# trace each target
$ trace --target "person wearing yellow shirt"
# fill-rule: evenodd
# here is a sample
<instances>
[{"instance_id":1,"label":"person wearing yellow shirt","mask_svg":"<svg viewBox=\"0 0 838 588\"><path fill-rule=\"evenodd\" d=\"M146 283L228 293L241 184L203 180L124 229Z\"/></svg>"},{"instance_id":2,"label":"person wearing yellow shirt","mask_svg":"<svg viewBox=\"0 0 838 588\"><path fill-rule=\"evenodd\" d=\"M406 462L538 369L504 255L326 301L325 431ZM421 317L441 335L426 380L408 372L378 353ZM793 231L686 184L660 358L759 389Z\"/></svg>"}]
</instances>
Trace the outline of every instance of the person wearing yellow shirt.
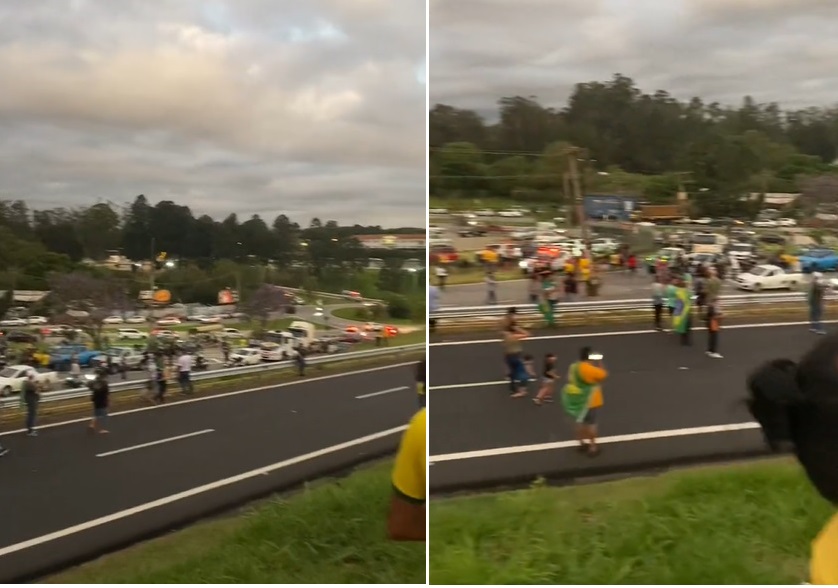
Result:
<instances>
[{"instance_id":1,"label":"person wearing yellow shirt","mask_svg":"<svg viewBox=\"0 0 838 588\"><path fill-rule=\"evenodd\" d=\"M598 456L600 451L597 442L597 414L604 404L602 385L608 375L602 364L601 357L597 359L589 346L580 349L579 360L570 366L567 377L567 383L562 390L562 403L565 410L574 420L576 424L576 435L579 442L579 450L586 453L592 457Z\"/></svg>"},{"instance_id":2,"label":"person wearing yellow shirt","mask_svg":"<svg viewBox=\"0 0 838 588\"><path fill-rule=\"evenodd\" d=\"M748 392L747 405L751 413L762 429L764 437L770 448L775 451L792 450L814 487L828 501L838 507L838 470L835 466L836 436L838 429L838 335L833 334L822 339L807 352L798 363L788 359L778 359L767 362L750 375L747 384ZM808 580L810 584L838 585L838 514L834 514L812 542Z\"/></svg>"},{"instance_id":3,"label":"person wearing yellow shirt","mask_svg":"<svg viewBox=\"0 0 838 588\"><path fill-rule=\"evenodd\" d=\"M426 496L426 409L422 408L412 418L401 440L392 475L393 493L388 520L388 533L391 539L399 541L426 541L426 510L425 506Z\"/></svg>"}]
</instances>

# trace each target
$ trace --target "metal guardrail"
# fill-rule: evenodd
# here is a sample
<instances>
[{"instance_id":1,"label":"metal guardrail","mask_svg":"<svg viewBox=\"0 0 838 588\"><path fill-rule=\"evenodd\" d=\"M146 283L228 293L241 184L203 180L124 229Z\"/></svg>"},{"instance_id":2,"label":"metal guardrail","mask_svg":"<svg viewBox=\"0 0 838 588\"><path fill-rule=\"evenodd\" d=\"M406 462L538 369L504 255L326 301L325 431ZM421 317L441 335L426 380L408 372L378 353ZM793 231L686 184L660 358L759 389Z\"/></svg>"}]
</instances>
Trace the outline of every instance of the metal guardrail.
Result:
<instances>
[{"instance_id":1,"label":"metal guardrail","mask_svg":"<svg viewBox=\"0 0 838 588\"><path fill-rule=\"evenodd\" d=\"M430 316L435 319L458 319L499 317L505 314L510 307L514 306L520 316L540 313L538 305L530 303L519 304L484 306L456 307L443 307L434 312ZM557 311L561 314L572 314L590 312L639 311L651 309L651 299L646 297L641 299L607 300L597 300L574 302L558 302ZM788 292L780 294L767 294L729 295L720 297L723 307L754 304L803 303L806 295L802 292ZM838 298L831 294L828 298L834 300Z\"/></svg>"},{"instance_id":2,"label":"metal guardrail","mask_svg":"<svg viewBox=\"0 0 838 588\"><path fill-rule=\"evenodd\" d=\"M378 348L370 350L309 357L306 361L306 367L311 366L335 363L393 355L409 354L424 351L426 347L425 343ZM193 382L203 381L268 372L275 372L296 367L296 363L292 360L279 362L268 362L255 365L220 369L201 372L192 372L191 377ZM41 394L40 403L45 403L82 398L89 398L91 393L89 389L85 387L46 392ZM112 393L116 393L146 388L147 379L111 383L110 389ZM13 408L21 404L19 395L5 398L0 398L0 409Z\"/></svg>"}]
</instances>

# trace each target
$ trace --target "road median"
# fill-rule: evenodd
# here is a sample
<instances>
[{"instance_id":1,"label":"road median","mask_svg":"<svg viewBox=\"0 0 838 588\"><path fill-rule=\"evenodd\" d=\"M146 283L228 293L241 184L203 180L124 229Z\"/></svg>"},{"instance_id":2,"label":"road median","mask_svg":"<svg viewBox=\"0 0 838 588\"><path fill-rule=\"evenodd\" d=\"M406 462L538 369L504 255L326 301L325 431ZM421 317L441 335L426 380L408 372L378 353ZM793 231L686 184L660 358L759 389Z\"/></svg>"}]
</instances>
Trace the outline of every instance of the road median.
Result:
<instances>
[{"instance_id":1,"label":"road median","mask_svg":"<svg viewBox=\"0 0 838 588\"><path fill-rule=\"evenodd\" d=\"M558 308L557 328L631 324L650 325L653 319L653 310L650 302L648 309L614 310L577 310L563 313L561 303ZM748 318L758 320L770 319L780 321L808 320L808 310L804 302L792 302L786 303L768 302L762 303L755 301L750 303L723 308L725 320ZM497 330L497 326L500 320L499 316L474 316L459 318L438 318L436 332L450 334ZM518 323L529 328L542 328L546 325L544 318L536 312L518 315ZM825 319L838 313L838 301L828 301L825 308ZM696 326L702 326L703 322L697 321Z\"/></svg>"}]
</instances>

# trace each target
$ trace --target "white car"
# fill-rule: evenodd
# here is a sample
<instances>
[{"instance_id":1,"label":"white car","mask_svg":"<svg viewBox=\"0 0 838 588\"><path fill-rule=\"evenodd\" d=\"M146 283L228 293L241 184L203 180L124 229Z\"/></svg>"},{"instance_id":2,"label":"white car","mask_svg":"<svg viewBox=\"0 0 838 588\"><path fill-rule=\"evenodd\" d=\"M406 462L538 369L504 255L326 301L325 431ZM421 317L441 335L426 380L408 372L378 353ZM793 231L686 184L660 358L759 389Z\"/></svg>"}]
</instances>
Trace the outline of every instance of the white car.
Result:
<instances>
[{"instance_id":1,"label":"white car","mask_svg":"<svg viewBox=\"0 0 838 588\"><path fill-rule=\"evenodd\" d=\"M445 215L449 213L448 209L442 208L432 208L434 209L429 209L429 213L435 215Z\"/></svg>"},{"instance_id":2,"label":"white car","mask_svg":"<svg viewBox=\"0 0 838 588\"><path fill-rule=\"evenodd\" d=\"M223 322L220 316L204 316L199 319L199 322L203 324L215 324Z\"/></svg>"},{"instance_id":3,"label":"white car","mask_svg":"<svg viewBox=\"0 0 838 588\"><path fill-rule=\"evenodd\" d=\"M146 318L142 316L136 315L132 316L130 316L125 319L126 324L143 324L146 322Z\"/></svg>"},{"instance_id":4,"label":"white car","mask_svg":"<svg viewBox=\"0 0 838 588\"><path fill-rule=\"evenodd\" d=\"M757 220L752 222L752 226L756 228L776 228L778 225L777 221L772 220L768 219L761 220Z\"/></svg>"},{"instance_id":5,"label":"white car","mask_svg":"<svg viewBox=\"0 0 838 588\"><path fill-rule=\"evenodd\" d=\"M591 250L596 254L607 254L615 252L619 247L619 242L612 238L596 238L591 243Z\"/></svg>"},{"instance_id":6,"label":"white car","mask_svg":"<svg viewBox=\"0 0 838 588\"><path fill-rule=\"evenodd\" d=\"M137 329L129 328L122 328L118 330L117 334L120 339L143 340L149 336L147 334Z\"/></svg>"},{"instance_id":7,"label":"white car","mask_svg":"<svg viewBox=\"0 0 838 588\"><path fill-rule=\"evenodd\" d=\"M789 218L780 218L777 222L778 226L783 227L795 227L797 226L797 222L795 219Z\"/></svg>"},{"instance_id":8,"label":"white car","mask_svg":"<svg viewBox=\"0 0 838 588\"><path fill-rule=\"evenodd\" d=\"M703 217L692 221L695 223L693 224L704 225L708 225L712 224L713 221L714 220L708 217Z\"/></svg>"},{"instance_id":9,"label":"white car","mask_svg":"<svg viewBox=\"0 0 838 588\"><path fill-rule=\"evenodd\" d=\"M522 212L518 210L503 210L498 213L499 217L510 218L520 218L524 216Z\"/></svg>"},{"instance_id":10,"label":"white car","mask_svg":"<svg viewBox=\"0 0 838 588\"><path fill-rule=\"evenodd\" d=\"M642 221L635 224L638 226L641 227L656 227L655 223L647 221Z\"/></svg>"},{"instance_id":11,"label":"white car","mask_svg":"<svg viewBox=\"0 0 838 588\"><path fill-rule=\"evenodd\" d=\"M475 211L475 214L480 217L493 217L496 215L495 211L487 209L485 209L481 210Z\"/></svg>"},{"instance_id":12,"label":"white car","mask_svg":"<svg viewBox=\"0 0 838 588\"><path fill-rule=\"evenodd\" d=\"M233 328L225 328L220 332L220 336L224 338L244 338L243 333L239 329Z\"/></svg>"},{"instance_id":13,"label":"white car","mask_svg":"<svg viewBox=\"0 0 838 588\"><path fill-rule=\"evenodd\" d=\"M124 320L121 316L117 315L111 315L102 320L103 324L107 324L111 325L116 324L123 324Z\"/></svg>"},{"instance_id":14,"label":"white car","mask_svg":"<svg viewBox=\"0 0 838 588\"><path fill-rule=\"evenodd\" d=\"M263 358L262 351L252 348L239 348L230 354L230 361L238 361L245 365L257 365L261 363Z\"/></svg>"},{"instance_id":15,"label":"white car","mask_svg":"<svg viewBox=\"0 0 838 588\"><path fill-rule=\"evenodd\" d=\"M787 272L778 266L767 264L755 266L747 272L739 274L735 282L737 287L742 290L757 292L762 290L793 289L803 282L804 277L802 273Z\"/></svg>"},{"instance_id":16,"label":"white car","mask_svg":"<svg viewBox=\"0 0 838 588\"><path fill-rule=\"evenodd\" d=\"M56 372L39 372L30 366L24 365L11 365L0 370L0 396L7 397L13 394L18 394L22 391L23 384L30 372L36 371L36 385L42 390L49 390L58 385L58 376Z\"/></svg>"},{"instance_id":17,"label":"white car","mask_svg":"<svg viewBox=\"0 0 838 588\"><path fill-rule=\"evenodd\" d=\"M7 319L0 321L0 326L7 327L19 327L28 325L26 319L18 318L13 318L11 319Z\"/></svg>"},{"instance_id":18,"label":"white car","mask_svg":"<svg viewBox=\"0 0 838 588\"><path fill-rule=\"evenodd\" d=\"M29 325L44 325L48 324L47 318L43 316L30 316L26 319Z\"/></svg>"},{"instance_id":19,"label":"white car","mask_svg":"<svg viewBox=\"0 0 838 588\"><path fill-rule=\"evenodd\" d=\"M167 317L157 320L156 323L159 326L176 326L181 324L181 319L174 317Z\"/></svg>"}]
</instances>

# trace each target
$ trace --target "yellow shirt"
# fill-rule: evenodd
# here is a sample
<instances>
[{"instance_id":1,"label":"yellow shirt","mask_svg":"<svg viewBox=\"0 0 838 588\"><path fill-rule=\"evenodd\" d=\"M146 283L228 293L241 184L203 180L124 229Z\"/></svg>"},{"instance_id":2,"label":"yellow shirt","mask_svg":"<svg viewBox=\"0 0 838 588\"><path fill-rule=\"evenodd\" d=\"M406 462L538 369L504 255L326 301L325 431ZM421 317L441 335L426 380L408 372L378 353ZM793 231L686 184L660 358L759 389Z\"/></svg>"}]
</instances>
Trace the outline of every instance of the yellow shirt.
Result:
<instances>
[{"instance_id":1,"label":"yellow shirt","mask_svg":"<svg viewBox=\"0 0 838 588\"><path fill-rule=\"evenodd\" d=\"M604 400L600 384L607 378L607 371L588 362L579 362L578 376L587 384L596 386L592 392L589 403L589 408L594 409L603 406Z\"/></svg>"},{"instance_id":2,"label":"yellow shirt","mask_svg":"<svg viewBox=\"0 0 838 588\"><path fill-rule=\"evenodd\" d=\"M423 408L417 412L411 420L407 429L403 435L395 463L392 478L393 485L396 492L401 498L416 504L424 503L426 498L426 409Z\"/></svg>"},{"instance_id":3,"label":"yellow shirt","mask_svg":"<svg viewBox=\"0 0 838 588\"><path fill-rule=\"evenodd\" d=\"M838 548L838 515L834 515L813 542L810 566L810 583L818 585L838 585Z\"/></svg>"}]
</instances>

